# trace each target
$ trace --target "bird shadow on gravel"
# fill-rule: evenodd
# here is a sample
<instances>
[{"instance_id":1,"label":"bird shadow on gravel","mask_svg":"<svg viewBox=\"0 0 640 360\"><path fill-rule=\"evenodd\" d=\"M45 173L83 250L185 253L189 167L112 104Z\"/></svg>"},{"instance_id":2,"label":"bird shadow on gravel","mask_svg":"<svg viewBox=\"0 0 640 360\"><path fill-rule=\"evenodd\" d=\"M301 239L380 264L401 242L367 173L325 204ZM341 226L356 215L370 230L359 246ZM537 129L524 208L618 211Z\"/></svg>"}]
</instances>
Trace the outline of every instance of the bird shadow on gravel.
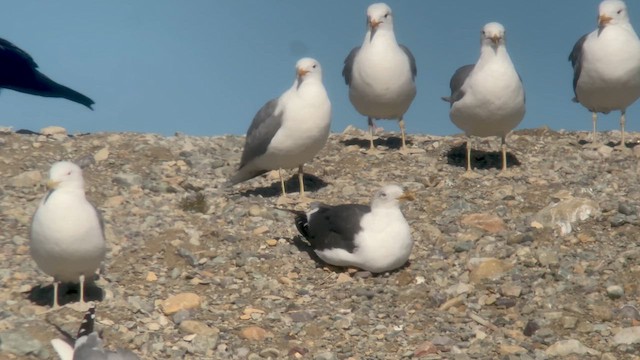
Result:
<instances>
[{"instance_id":1,"label":"bird shadow on gravel","mask_svg":"<svg viewBox=\"0 0 640 360\"><path fill-rule=\"evenodd\" d=\"M382 146L389 149L393 149L397 150L402 147L402 141L401 137L394 136L384 137L386 138L378 137L374 139L374 147ZM356 145L357 146L364 149L370 149L370 140L367 138L349 138L351 139L340 140L340 142L346 146ZM407 139L406 140L407 147L413 144L411 140Z\"/></svg>"},{"instance_id":2,"label":"bird shadow on gravel","mask_svg":"<svg viewBox=\"0 0 640 360\"><path fill-rule=\"evenodd\" d=\"M471 148L471 165L472 169L502 169L501 151L484 151ZM463 143L450 149L446 154L447 160L447 164L459 167L466 168L466 143ZM515 155L508 151L507 152L507 167L510 168L514 166L520 166L521 164Z\"/></svg>"},{"instance_id":3,"label":"bird shadow on gravel","mask_svg":"<svg viewBox=\"0 0 640 360\"><path fill-rule=\"evenodd\" d=\"M28 294L28 299L33 303L40 306L53 306L53 283L45 286L37 285L30 290ZM60 284L58 291L59 291L59 296L58 301L60 306L70 303L79 302L79 284L65 283L67 284ZM102 301L104 298L103 290L94 283L90 282L85 282L85 301Z\"/></svg>"},{"instance_id":4,"label":"bird shadow on gravel","mask_svg":"<svg viewBox=\"0 0 640 360\"><path fill-rule=\"evenodd\" d=\"M281 195L281 185L279 180L277 180L265 187L259 187L238 192L239 195L244 196L260 196L266 198L277 197ZM329 184L322 179L312 174L304 173L304 182L305 192L316 191L325 187ZM298 192L299 194L300 188L297 173L285 181L286 194Z\"/></svg>"}]
</instances>

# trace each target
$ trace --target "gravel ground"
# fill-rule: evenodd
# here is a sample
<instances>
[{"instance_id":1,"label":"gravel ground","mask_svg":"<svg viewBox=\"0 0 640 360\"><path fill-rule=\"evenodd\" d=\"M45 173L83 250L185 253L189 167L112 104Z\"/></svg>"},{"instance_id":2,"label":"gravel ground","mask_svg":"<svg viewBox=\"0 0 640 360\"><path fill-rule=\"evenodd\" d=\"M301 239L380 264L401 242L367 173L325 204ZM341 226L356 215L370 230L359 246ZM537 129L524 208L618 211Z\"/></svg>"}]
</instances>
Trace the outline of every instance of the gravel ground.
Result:
<instances>
[{"instance_id":1,"label":"gravel ground","mask_svg":"<svg viewBox=\"0 0 640 360\"><path fill-rule=\"evenodd\" d=\"M326 147L307 168L306 186L311 197L327 203L368 202L372 192L385 183L398 183L415 193L418 200L402 205L416 241L409 264L398 271L380 275L329 268L319 261L297 235L291 214L274 208L280 185L276 175L269 174L228 189L220 187L236 168L244 144L241 136L201 137L122 133L104 133L73 136L3 133L0 137L0 359L55 359L49 340L60 335L59 329L75 334L83 315L73 288L68 289L60 309L50 310L51 279L41 272L29 255L28 223L45 191L42 184L53 161L74 160L83 165L89 199L104 213L109 250L104 266L89 294L97 303L97 324L109 348L128 347L145 359L442 359L640 359L640 298L639 185L640 134L630 134L631 141L622 150L605 141L620 139L617 132L599 134L606 144L592 146L586 133L556 132L544 128L518 131L509 137L509 172L501 174L497 139L474 139L475 176L464 176L464 137L413 135L409 138L414 154L400 155L398 135L386 133L378 142L382 151L378 156L365 153L368 142L364 133L350 127L341 134L332 134ZM292 170L286 186L297 197L297 177Z\"/></svg>"}]
</instances>

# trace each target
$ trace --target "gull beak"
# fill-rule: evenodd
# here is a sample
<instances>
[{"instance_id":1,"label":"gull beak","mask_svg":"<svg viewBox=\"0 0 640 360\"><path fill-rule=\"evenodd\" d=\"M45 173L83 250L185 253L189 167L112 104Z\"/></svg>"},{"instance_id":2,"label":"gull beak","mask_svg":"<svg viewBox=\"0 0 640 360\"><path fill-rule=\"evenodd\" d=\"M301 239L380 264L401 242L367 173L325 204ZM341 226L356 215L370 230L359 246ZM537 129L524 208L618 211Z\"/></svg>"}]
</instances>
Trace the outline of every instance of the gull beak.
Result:
<instances>
[{"instance_id":1,"label":"gull beak","mask_svg":"<svg viewBox=\"0 0 640 360\"><path fill-rule=\"evenodd\" d=\"M310 71L302 68L297 68L297 73L298 77L301 77L305 75Z\"/></svg>"},{"instance_id":2,"label":"gull beak","mask_svg":"<svg viewBox=\"0 0 640 360\"><path fill-rule=\"evenodd\" d=\"M382 21L380 21L373 19L370 18L369 20L369 24L370 28L374 30L378 27L381 22Z\"/></svg>"},{"instance_id":3,"label":"gull beak","mask_svg":"<svg viewBox=\"0 0 640 360\"><path fill-rule=\"evenodd\" d=\"M400 201L414 201L415 199L415 197L413 193L408 191L406 191L397 199Z\"/></svg>"},{"instance_id":4,"label":"gull beak","mask_svg":"<svg viewBox=\"0 0 640 360\"><path fill-rule=\"evenodd\" d=\"M496 34L496 35L491 36L490 39L493 43L497 45L502 38L501 36Z\"/></svg>"},{"instance_id":5,"label":"gull beak","mask_svg":"<svg viewBox=\"0 0 640 360\"><path fill-rule=\"evenodd\" d=\"M604 14L601 14L598 18L598 25L601 27L608 25L613 19L613 18L608 16Z\"/></svg>"},{"instance_id":6,"label":"gull beak","mask_svg":"<svg viewBox=\"0 0 640 360\"><path fill-rule=\"evenodd\" d=\"M50 179L50 180L47 181L46 185L48 189L52 190L57 188L57 187L60 183L59 181L55 181Z\"/></svg>"}]
</instances>

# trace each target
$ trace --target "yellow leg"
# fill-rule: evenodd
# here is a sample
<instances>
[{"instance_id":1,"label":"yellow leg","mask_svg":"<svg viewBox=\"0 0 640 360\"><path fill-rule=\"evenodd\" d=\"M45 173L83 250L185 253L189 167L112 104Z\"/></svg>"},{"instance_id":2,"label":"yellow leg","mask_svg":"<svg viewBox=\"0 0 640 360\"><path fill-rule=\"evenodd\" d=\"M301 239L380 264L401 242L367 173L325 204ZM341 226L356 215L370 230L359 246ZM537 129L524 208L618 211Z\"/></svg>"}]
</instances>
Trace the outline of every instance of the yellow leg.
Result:
<instances>
[{"instance_id":1,"label":"yellow leg","mask_svg":"<svg viewBox=\"0 0 640 360\"><path fill-rule=\"evenodd\" d=\"M58 280L54 278L54 282L53 285L54 289L53 308L55 308L59 307L58 296L59 281Z\"/></svg>"},{"instance_id":2,"label":"yellow leg","mask_svg":"<svg viewBox=\"0 0 640 360\"><path fill-rule=\"evenodd\" d=\"M370 144L370 150L374 150L375 149L374 144L374 128L375 126L371 117L368 117L369 136Z\"/></svg>"},{"instance_id":3,"label":"yellow leg","mask_svg":"<svg viewBox=\"0 0 640 360\"><path fill-rule=\"evenodd\" d=\"M83 304L85 303L84 298L85 277L84 275L80 275L79 279L80 285L79 283L80 289L80 303Z\"/></svg>"},{"instance_id":4,"label":"yellow leg","mask_svg":"<svg viewBox=\"0 0 640 360\"><path fill-rule=\"evenodd\" d=\"M402 147L401 148L403 151L406 150L405 131L405 124L402 116L399 120L399 125L401 132Z\"/></svg>"},{"instance_id":5,"label":"yellow leg","mask_svg":"<svg viewBox=\"0 0 640 360\"><path fill-rule=\"evenodd\" d=\"M282 173L282 169L278 169L280 181L281 181L281 188L282 196L286 196L286 193L284 179Z\"/></svg>"},{"instance_id":6,"label":"yellow leg","mask_svg":"<svg viewBox=\"0 0 640 360\"><path fill-rule=\"evenodd\" d=\"M504 136L502 136L501 140L502 160L502 171L506 171L507 169L507 152L506 139L506 135Z\"/></svg>"},{"instance_id":7,"label":"yellow leg","mask_svg":"<svg viewBox=\"0 0 640 360\"><path fill-rule=\"evenodd\" d=\"M305 165L299 165L298 172L299 181L300 191L300 198L305 198L304 183L304 177L303 166Z\"/></svg>"}]
</instances>

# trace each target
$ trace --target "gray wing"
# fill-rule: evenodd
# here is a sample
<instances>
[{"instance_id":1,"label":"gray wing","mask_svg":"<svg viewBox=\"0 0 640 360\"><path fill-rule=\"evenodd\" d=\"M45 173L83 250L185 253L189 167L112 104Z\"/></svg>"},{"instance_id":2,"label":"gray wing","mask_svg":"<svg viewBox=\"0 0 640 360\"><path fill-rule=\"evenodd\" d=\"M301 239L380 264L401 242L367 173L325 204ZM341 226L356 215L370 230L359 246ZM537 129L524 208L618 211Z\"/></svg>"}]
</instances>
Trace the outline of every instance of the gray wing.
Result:
<instances>
[{"instance_id":1,"label":"gray wing","mask_svg":"<svg viewBox=\"0 0 640 360\"><path fill-rule=\"evenodd\" d=\"M360 46L359 46L352 49L344 61L344 65L342 73L342 75L344 78L347 85L351 85L351 80L353 68L354 61L360 49Z\"/></svg>"},{"instance_id":2,"label":"gray wing","mask_svg":"<svg viewBox=\"0 0 640 360\"><path fill-rule=\"evenodd\" d=\"M246 141L241 160L240 168L255 158L265 153L271 141L281 126L283 113L275 113L279 103L278 99L273 99L266 103L258 112L255 116L247 132Z\"/></svg>"},{"instance_id":3,"label":"gray wing","mask_svg":"<svg viewBox=\"0 0 640 360\"><path fill-rule=\"evenodd\" d=\"M335 248L342 248L352 253L355 249L355 235L362 230L360 223L363 216L371 211L371 207L366 205L350 204L332 206L320 204L315 212L307 219L306 234L303 234L315 250L321 250Z\"/></svg>"},{"instance_id":4,"label":"gray wing","mask_svg":"<svg viewBox=\"0 0 640 360\"><path fill-rule=\"evenodd\" d=\"M266 172L266 170L259 170L250 172L242 171L245 166L253 160L262 155L266 152L269 145L282 124L283 112L275 113L279 103L278 99L273 99L266 103L258 112L255 116L248 130L246 137L245 144L238 171L227 183L233 185L252 178Z\"/></svg>"},{"instance_id":5,"label":"gray wing","mask_svg":"<svg viewBox=\"0 0 640 360\"><path fill-rule=\"evenodd\" d=\"M416 62L415 58L409 49L405 46L401 44L399 45L402 49L408 57L409 58L412 75L412 77L414 80L417 75L417 69Z\"/></svg>"},{"instance_id":6,"label":"gray wing","mask_svg":"<svg viewBox=\"0 0 640 360\"><path fill-rule=\"evenodd\" d=\"M577 100L577 94L575 94L576 87L581 73L582 64L583 56L583 46L589 34L585 34L576 42L568 58L574 70L573 85L573 89Z\"/></svg>"},{"instance_id":7,"label":"gray wing","mask_svg":"<svg viewBox=\"0 0 640 360\"><path fill-rule=\"evenodd\" d=\"M456 70L452 77L450 81L451 97L442 97L442 100L449 102L451 105L464 97L464 91L462 91L462 86L473 70L476 64L470 64L461 67Z\"/></svg>"}]
</instances>

